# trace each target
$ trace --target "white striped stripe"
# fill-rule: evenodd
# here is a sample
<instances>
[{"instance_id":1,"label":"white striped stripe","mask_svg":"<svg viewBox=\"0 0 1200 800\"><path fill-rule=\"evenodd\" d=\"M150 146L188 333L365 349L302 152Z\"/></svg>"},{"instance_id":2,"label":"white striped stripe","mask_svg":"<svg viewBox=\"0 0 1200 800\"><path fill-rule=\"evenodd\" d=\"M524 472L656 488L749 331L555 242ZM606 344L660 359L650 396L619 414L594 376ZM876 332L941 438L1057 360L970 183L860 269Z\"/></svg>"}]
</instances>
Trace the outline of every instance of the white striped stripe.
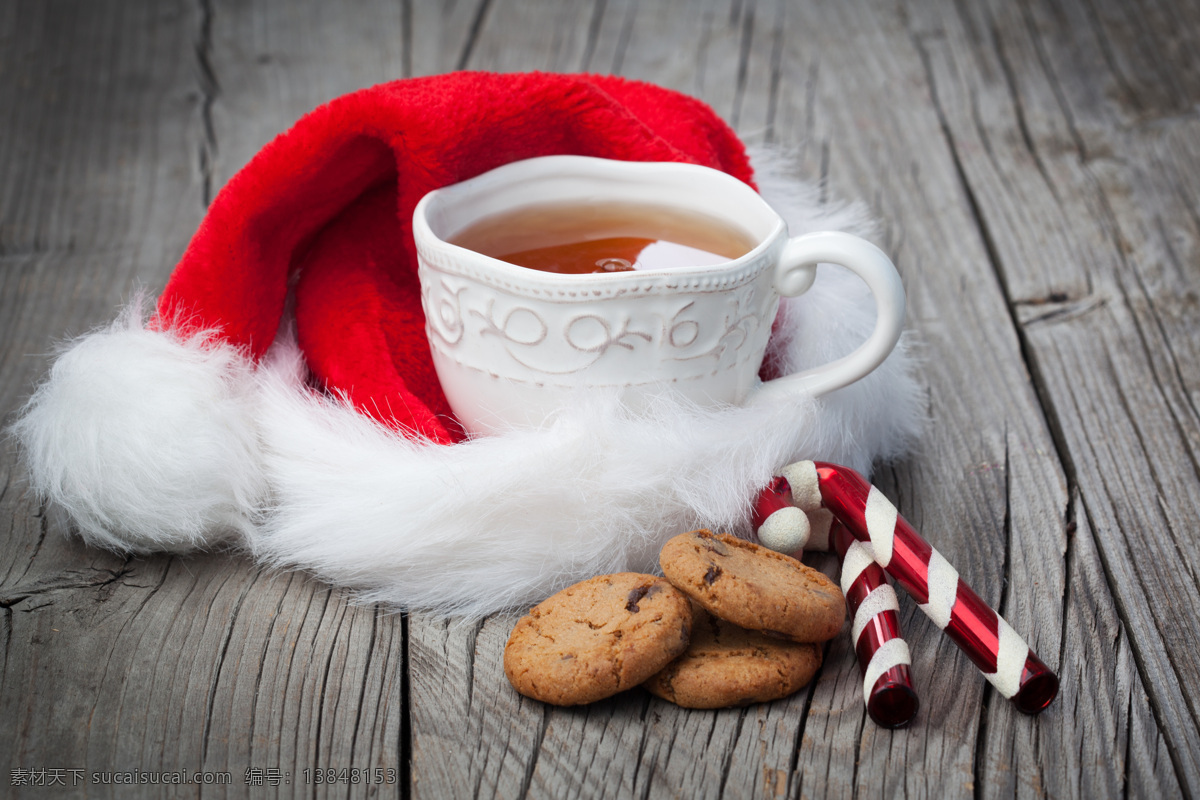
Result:
<instances>
[{"instance_id":1,"label":"white striped stripe","mask_svg":"<svg viewBox=\"0 0 1200 800\"><path fill-rule=\"evenodd\" d=\"M849 594L850 588L868 566L875 562L874 554L870 544L859 541L853 541L847 551L842 563L841 577L841 586L843 594Z\"/></svg>"},{"instance_id":2,"label":"white striped stripe","mask_svg":"<svg viewBox=\"0 0 1200 800\"><path fill-rule=\"evenodd\" d=\"M885 583L872 590L862 601L855 613L852 627L851 640L853 645L857 648L859 638L872 619L885 611L898 611L898 598L892 586Z\"/></svg>"},{"instance_id":3,"label":"white striped stripe","mask_svg":"<svg viewBox=\"0 0 1200 800\"><path fill-rule=\"evenodd\" d=\"M808 512L810 528L809 540L805 546L807 550L822 551L829 551L834 549L830 540L831 526L834 518L832 512L822 508Z\"/></svg>"},{"instance_id":4,"label":"white striped stripe","mask_svg":"<svg viewBox=\"0 0 1200 800\"><path fill-rule=\"evenodd\" d=\"M873 655L864 673L864 702L869 702L871 690L882 675L888 670L901 664L910 665L911 661L910 651L905 640L901 638L893 638L880 646Z\"/></svg>"},{"instance_id":5,"label":"white striped stripe","mask_svg":"<svg viewBox=\"0 0 1200 800\"><path fill-rule=\"evenodd\" d=\"M892 559L895 529L898 513L896 509L876 487L871 486L865 508L865 521L877 563L886 569Z\"/></svg>"},{"instance_id":6,"label":"white striped stripe","mask_svg":"<svg viewBox=\"0 0 1200 800\"><path fill-rule=\"evenodd\" d=\"M809 538L809 520L804 512L793 506L786 506L777 510L767 517L757 533L760 543L775 551L790 555L804 548Z\"/></svg>"},{"instance_id":7,"label":"white striped stripe","mask_svg":"<svg viewBox=\"0 0 1200 800\"><path fill-rule=\"evenodd\" d=\"M1026 642L1011 627L1004 619L998 617L998 634L997 671L993 673L985 673L985 676L1005 698L1012 698L1020 687L1020 680L1030 649Z\"/></svg>"},{"instance_id":8,"label":"white striped stripe","mask_svg":"<svg viewBox=\"0 0 1200 800\"><path fill-rule=\"evenodd\" d=\"M927 586L929 598L927 604L919 604L919 608L940 628L944 630L950 622L953 607L956 601L959 575L953 566L937 551L933 550L929 561Z\"/></svg>"},{"instance_id":9,"label":"white striped stripe","mask_svg":"<svg viewBox=\"0 0 1200 800\"><path fill-rule=\"evenodd\" d=\"M789 465L781 471L782 476L787 480L791 488L793 502L804 511L814 511L822 506L819 481L815 465L813 461L801 461Z\"/></svg>"}]
</instances>

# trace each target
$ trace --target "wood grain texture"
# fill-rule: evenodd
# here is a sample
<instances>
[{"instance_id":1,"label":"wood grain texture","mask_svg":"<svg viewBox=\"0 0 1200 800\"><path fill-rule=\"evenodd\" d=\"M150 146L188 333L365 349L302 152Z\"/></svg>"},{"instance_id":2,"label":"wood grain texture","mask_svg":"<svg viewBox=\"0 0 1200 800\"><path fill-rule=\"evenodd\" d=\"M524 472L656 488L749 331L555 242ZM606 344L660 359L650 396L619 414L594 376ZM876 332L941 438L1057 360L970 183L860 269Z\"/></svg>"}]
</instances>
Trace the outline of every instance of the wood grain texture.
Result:
<instances>
[{"instance_id":1,"label":"wood grain texture","mask_svg":"<svg viewBox=\"0 0 1200 800\"><path fill-rule=\"evenodd\" d=\"M237 553L130 559L83 547L60 515L26 492L13 448L0 451L0 742L7 795L40 797L46 790L11 786L12 769L46 768L229 771L231 785L189 788L198 797L294 796L541 797L1163 797L1200 795L1200 645L1194 633L1200 506L1200 116L1200 12L1193 2L1064 0L795 3L784 0L454 0L111 2L78 4L11 3L0 6L0 229L0 414L7 423L45 369L55 340L106 322L140 284L157 293L216 191L270 138L327 98L387 79L458 69L604 71L657 82L704 98L750 142L783 145L830 201L862 199L880 223L877 238L904 274L931 422L920 448L900 464L878 466L875 481L987 601L997 606L1064 680L1060 699L1037 719L1018 715L907 599L900 600L922 711L909 730L881 731L863 713L860 673L844 637L831 643L815 683L786 701L740 709L687 712L637 690L585 708L557 709L518 696L503 677L501 655L514 614L473 622L352 605L345 594L301 574L266 574ZM394 784L314 785L304 768L393 768ZM159 797L166 791L94 785L70 787L62 796ZM247 786L246 769L279 770L279 786Z\"/></svg>"},{"instance_id":2,"label":"wood grain texture","mask_svg":"<svg viewBox=\"0 0 1200 800\"><path fill-rule=\"evenodd\" d=\"M951 561L988 602L1001 609L1045 657L1055 658L1061 624L1057 607L1019 605L1024 593L1061 593L1065 484L1034 394L1021 365L1018 342L947 151L939 144L939 122L902 12L846 2L835 6L785 7L774 119L762 121L779 143L806 141L802 154L805 173L827 179L831 197L864 197L882 224L880 238L900 268L909 289L910 319L927 354L923 372L933 422L917 454L893 471L881 473L878 480L904 513ZM924 723L904 735L884 734L843 712L862 702L859 693L845 691L824 734L858 757L859 771L849 779L845 795L870 793L882 784L895 794L942 797L987 792L994 786L984 773L989 730L980 723L985 707L1026 731L1029 723L981 683L975 669L921 616L907 613L903 622L914 651L914 667ZM1045 780L1034 745L1009 740L1002 759L1010 773ZM801 750L798 769L806 783L833 770L827 754L815 747ZM1061 722L1051 713L1037 720L1039 730ZM1012 567L1020 555L1033 571ZM940 686L955 686L952 703Z\"/></svg>"},{"instance_id":3,"label":"wood grain texture","mask_svg":"<svg viewBox=\"0 0 1200 800\"><path fill-rule=\"evenodd\" d=\"M64 796L162 796L161 786L136 789L92 781L93 773L120 770L229 773L230 786L192 787L196 795L345 796L349 786L305 784L304 768L385 767L396 773L384 792L399 793L402 785L404 651L401 618L350 605L344 594L299 575L269 575L231 554L126 559L83 547L58 515L39 506L23 487L12 449L5 448L1 504L7 532L0 595L5 647L0 686L0 750L6 753L4 787L17 769L83 769L85 780L74 786L69 775ZM225 30L219 10L209 4L115 3L70 7L30 4L6 11L2 107L23 110L24 123L4 137L2 227L3 410L7 419L43 370L54 339L104 323L140 282L156 293L198 223L211 192L269 136L287 126L300 112L364 79L366 62L384 80L389 54L368 50L362 31L344 30L346 39L308 43L299 32L314 30L319 3L250 16ZM295 63L325 63L344 83L321 86L295 66L293 75L309 96L294 98L280 86L262 88L251 81L260 54L237 38L256 24L268 27ZM399 15L391 4L378 4L371 29L381 36ZM279 769L279 786L250 787L246 770ZM249 91L284 99L278 108L252 107ZM253 124L225 126L224 101ZM46 788L11 787L16 795L36 796Z\"/></svg>"},{"instance_id":4,"label":"wood grain texture","mask_svg":"<svg viewBox=\"0 0 1200 800\"><path fill-rule=\"evenodd\" d=\"M1196 207L1174 177L1194 167L1199 83L1185 64L1178 70L1163 57L1196 34L1196 11L1185 7L1066 4L1053 8L1004 4L963 6L956 15L936 14L938 35L925 35L927 61L941 116L983 228L1068 467L1082 501L1076 517L1086 517L1129 639L1118 649L1131 648L1179 778L1193 792L1200 783L1200 733L1195 716L1200 660L1192 613L1163 613L1163 603L1196 595L1196 533L1200 528L1200 471L1196 470L1200 423L1194 404L1200 308L1197 304Z\"/></svg>"}]
</instances>

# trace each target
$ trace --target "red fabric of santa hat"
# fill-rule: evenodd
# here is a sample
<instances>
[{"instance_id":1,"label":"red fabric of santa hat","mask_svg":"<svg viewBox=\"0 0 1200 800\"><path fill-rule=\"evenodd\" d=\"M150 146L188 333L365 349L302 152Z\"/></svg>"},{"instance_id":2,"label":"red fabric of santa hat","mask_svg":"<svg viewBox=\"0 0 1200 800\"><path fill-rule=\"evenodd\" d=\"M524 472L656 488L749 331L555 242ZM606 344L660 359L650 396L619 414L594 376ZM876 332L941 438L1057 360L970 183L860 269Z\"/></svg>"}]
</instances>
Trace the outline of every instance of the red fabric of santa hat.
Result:
<instances>
[{"instance_id":1,"label":"red fabric of santa hat","mask_svg":"<svg viewBox=\"0 0 1200 800\"><path fill-rule=\"evenodd\" d=\"M297 335L307 364L322 386L345 395L362 412L443 444L461 438L438 383L426 344L411 227L413 209L424 194L512 161L543 155L569 154L644 161L686 161L721 169L749 183L752 174L741 142L708 107L688 97L652 85L609 76L462 72L386 84L339 98L309 114L267 146L221 191L158 302L159 317L172 325L219 331L222 338L258 360L275 338L292 274L300 274L295 290Z\"/></svg>"},{"instance_id":2,"label":"red fabric of santa hat","mask_svg":"<svg viewBox=\"0 0 1200 800\"><path fill-rule=\"evenodd\" d=\"M780 465L817 457L867 469L873 458L898 453L916 432L917 393L903 348L862 382L817 402L766 403L751 409L699 410L667 399L634 416L611 398L597 397L540 429L465 442L438 384L427 345L411 229L412 210L425 193L521 158L559 154L703 164L754 184L742 142L706 105L671 90L614 77L544 74L455 73L383 84L336 99L307 115L269 144L221 189L147 322L132 308L110 327L74 341L61 355L16 424L34 487L68 512L86 541L124 551L185 550L224 541L240 545L269 563L304 568L388 603L477 613L539 598L573 580L617 569L653 570L660 541L689 526L745 527L754 493ZM871 331L873 305L853 279L834 273L782 308L769 356L782 372L800 369L847 353ZM852 210L818 205L797 182L764 173L793 232L862 227Z\"/></svg>"}]
</instances>

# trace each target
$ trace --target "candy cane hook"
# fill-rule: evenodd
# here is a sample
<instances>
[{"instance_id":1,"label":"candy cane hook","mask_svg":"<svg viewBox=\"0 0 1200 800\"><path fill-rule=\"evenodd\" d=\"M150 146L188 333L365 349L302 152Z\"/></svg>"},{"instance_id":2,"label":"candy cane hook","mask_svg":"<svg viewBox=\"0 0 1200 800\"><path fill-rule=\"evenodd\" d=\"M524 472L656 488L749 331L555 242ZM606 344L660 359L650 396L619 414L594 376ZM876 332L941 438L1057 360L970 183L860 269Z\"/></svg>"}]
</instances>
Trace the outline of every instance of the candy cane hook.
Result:
<instances>
[{"instance_id":1,"label":"candy cane hook","mask_svg":"<svg viewBox=\"0 0 1200 800\"><path fill-rule=\"evenodd\" d=\"M1020 711L1034 715L1048 706L1058 693L1059 678L1038 658L1024 640L964 582L953 567L901 517L883 494L852 469L830 463L805 461L790 465L781 472L791 488L793 502L805 512L825 506L858 541L870 544L875 561L917 601L919 608L955 642L1003 696L1012 700Z\"/></svg>"}]
</instances>

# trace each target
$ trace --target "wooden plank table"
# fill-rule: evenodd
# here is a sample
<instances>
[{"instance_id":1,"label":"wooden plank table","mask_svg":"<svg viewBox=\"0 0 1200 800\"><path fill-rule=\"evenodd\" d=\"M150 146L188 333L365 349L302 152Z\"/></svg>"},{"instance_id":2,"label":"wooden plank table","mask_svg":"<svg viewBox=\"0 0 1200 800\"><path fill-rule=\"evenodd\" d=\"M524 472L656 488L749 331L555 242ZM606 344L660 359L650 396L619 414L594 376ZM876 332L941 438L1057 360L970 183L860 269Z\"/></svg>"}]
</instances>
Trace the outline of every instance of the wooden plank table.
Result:
<instances>
[{"instance_id":1,"label":"wooden plank table","mask_svg":"<svg viewBox=\"0 0 1200 800\"><path fill-rule=\"evenodd\" d=\"M931 425L918 450L900 463L877 466L876 482L1063 678L1060 699L1039 718L1022 717L902 598L922 711L909 729L880 730L863 713L859 672L843 637L831 643L814 685L786 701L718 712L681 710L636 691L585 708L557 709L518 697L502 676L501 651L514 617L500 614L478 624L350 604L346 594L299 573L269 573L230 553L130 559L82 546L60 515L26 490L14 445L0 453L0 754L0 796L833 797L1165 797L1200 795L1200 646L1197 604L1200 528L1200 10L1194 0L1035 0L786 2L782 0L463 0L28 2L0 3L0 413L7 424L47 368L54 341L105 322L141 286L157 294L216 190L268 140L317 103L374 82L459 68L612 72L659 83L704 98L749 141L793 149L801 175L824 182L829 197L866 200L907 286ZM229 785L128 788L103 773L124 770L229 773ZM317 783L315 769L389 769L382 784Z\"/></svg>"}]
</instances>

